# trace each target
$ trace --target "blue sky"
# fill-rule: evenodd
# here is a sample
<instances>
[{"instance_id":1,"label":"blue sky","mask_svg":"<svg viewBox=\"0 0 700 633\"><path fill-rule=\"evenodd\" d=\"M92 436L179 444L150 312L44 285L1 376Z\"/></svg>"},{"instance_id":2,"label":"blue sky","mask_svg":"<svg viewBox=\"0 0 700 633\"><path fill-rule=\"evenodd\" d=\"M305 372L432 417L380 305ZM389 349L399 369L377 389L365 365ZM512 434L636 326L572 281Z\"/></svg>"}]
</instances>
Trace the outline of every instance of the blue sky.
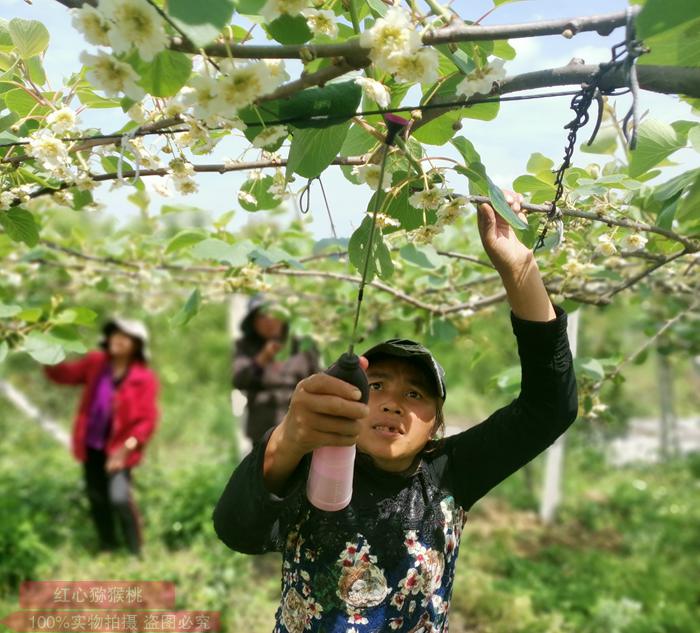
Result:
<instances>
[{"instance_id":1,"label":"blue sky","mask_svg":"<svg viewBox=\"0 0 700 633\"><path fill-rule=\"evenodd\" d=\"M464 118L461 133L472 141L480 153L490 175L501 187L510 187L513 179L524 172L528 158L534 152L540 152L552 158L557 165L562 155L565 136L563 127L571 118L568 97L556 99L503 103L498 117L489 123ZM68 11L55 0L36 0L30 5L21 0L0 0L0 18L21 17L42 20L50 30L51 41L45 63L50 82L58 86L64 78L81 67L78 58L81 51L88 48L81 35L72 28ZM623 39L623 31L619 28L608 38L585 32L569 40L559 36L511 40L518 53L516 59L505 64L508 75L566 64L573 57L581 58L590 64L609 59L611 45ZM235 197L246 176L241 174L211 175L202 173L198 177L200 189L197 194L185 197L174 195L166 199L151 191L151 211L156 213L161 204L183 203L210 210L214 217L232 209L238 210L229 228L234 228L268 213L251 214L239 208ZM491 25L612 12L625 9L627 3L621 0L589 0L584 5L574 0L535 0L503 4L481 23ZM355 186L346 181L338 168L330 167L323 176L338 233L347 236L360 222L371 194L368 188ZM693 118L689 106L675 97L642 92L641 108L655 118L669 122L682 118ZM106 212L120 218L129 217L136 212L126 198L131 188L109 191L109 186L102 186L96 197L107 206ZM492 8L492 3L484 0L459 0L451 5L465 19L476 19ZM328 237L330 228L320 197L312 197L311 228L318 238ZM240 141L228 141L220 146L212 157L195 157L195 162L218 162L224 158L238 158L245 147ZM100 127L106 132L117 129L119 110L104 110L82 121ZM679 164L678 170L698 166L698 154L690 150L682 150L673 157ZM582 164L607 158L577 152L573 161ZM441 148L429 148L436 155L456 156L448 145ZM627 97L619 97L618 112L627 112ZM291 202L285 216L292 217L296 212ZM585 136L589 129L583 129L581 136Z\"/></svg>"}]
</instances>

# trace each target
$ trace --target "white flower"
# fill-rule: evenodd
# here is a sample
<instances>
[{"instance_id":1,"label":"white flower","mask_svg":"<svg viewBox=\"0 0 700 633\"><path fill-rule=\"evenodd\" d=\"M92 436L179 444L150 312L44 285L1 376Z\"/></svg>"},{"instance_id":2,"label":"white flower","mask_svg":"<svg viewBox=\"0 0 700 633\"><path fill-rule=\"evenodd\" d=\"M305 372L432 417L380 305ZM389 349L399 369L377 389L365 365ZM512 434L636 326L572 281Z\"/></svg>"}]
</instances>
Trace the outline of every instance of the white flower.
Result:
<instances>
[{"instance_id":1,"label":"white flower","mask_svg":"<svg viewBox=\"0 0 700 633\"><path fill-rule=\"evenodd\" d=\"M267 65L263 62L254 62L245 65L231 68L229 73L220 77L217 83L218 93L212 104L213 108L224 116L234 115L237 111L251 104L259 97L271 91L271 79Z\"/></svg>"},{"instance_id":2,"label":"white flower","mask_svg":"<svg viewBox=\"0 0 700 633\"><path fill-rule=\"evenodd\" d=\"M621 241L621 245L624 249L632 251L640 250L644 248L648 240L646 237L638 233L634 233L625 236Z\"/></svg>"},{"instance_id":3,"label":"white flower","mask_svg":"<svg viewBox=\"0 0 700 633\"><path fill-rule=\"evenodd\" d=\"M338 37L338 27L336 23L335 14L330 10L305 9L301 12L306 18L308 27L314 35L326 35L332 38Z\"/></svg>"},{"instance_id":4,"label":"white flower","mask_svg":"<svg viewBox=\"0 0 700 633\"><path fill-rule=\"evenodd\" d=\"M94 189L98 184L94 181L89 173L84 171L80 171L75 178L75 183L78 190L83 191L89 191Z\"/></svg>"},{"instance_id":5,"label":"white flower","mask_svg":"<svg viewBox=\"0 0 700 633\"><path fill-rule=\"evenodd\" d=\"M435 225L425 225L413 231L411 234L413 241L419 244L430 244L436 236L440 234L443 230L442 227Z\"/></svg>"},{"instance_id":6,"label":"white flower","mask_svg":"<svg viewBox=\"0 0 700 633\"><path fill-rule=\"evenodd\" d=\"M169 167L171 172L173 176L181 178L191 177L194 173L194 166L190 163L181 158L173 158L169 163Z\"/></svg>"},{"instance_id":7,"label":"white flower","mask_svg":"<svg viewBox=\"0 0 700 633\"><path fill-rule=\"evenodd\" d=\"M417 52L421 45L421 36L415 30L411 22L409 14L403 9L396 7L391 7L383 18L379 18L370 29L360 33L360 46L371 49L369 55L373 62L383 69L392 72L402 57Z\"/></svg>"},{"instance_id":8,"label":"white flower","mask_svg":"<svg viewBox=\"0 0 700 633\"><path fill-rule=\"evenodd\" d=\"M73 194L69 191L64 189L55 192L52 196L53 201L58 204L68 206L72 206L73 202Z\"/></svg>"},{"instance_id":9,"label":"white flower","mask_svg":"<svg viewBox=\"0 0 700 633\"><path fill-rule=\"evenodd\" d=\"M71 9L72 21L72 26L82 33L90 44L107 46L109 44L108 35L110 24L106 21L101 13L93 7L85 3L80 9Z\"/></svg>"},{"instance_id":10,"label":"white flower","mask_svg":"<svg viewBox=\"0 0 700 633\"><path fill-rule=\"evenodd\" d=\"M484 69L476 70L466 76L456 87L456 93L468 98L477 93L486 95L490 93L495 82L502 81L505 77L505 72L503 68L504 60L500 59L493 59Z\"/></svg>"},{"instance_id":11,"label":"white flower","mask_svg":"<svg viewBox=\"0 0 700 633\"><path fill-rule=\"evenodd\" d=\"M193 116L202 119L208 119L214 112L215 102L218 92L217 80L205 74L198 74L190 79L188 88L184 89L170 101L175 109L180 102L184 106L193 106Z\"/></svg>"},{"instance_id":12,"label":"white flower","mask_svg":"<svg viewBox=\"0 0 700 633\"><path fill-rule=\"evenodd\" d=\"M91 69L87 74L87 79L99 89L103 90L108 97L115 97L122 93L135 100L139 100L144 95L144 91L137 84L139 77L131 66L122 62L102 51L98 51L97 56L84 52L80 56L80 61Z\"/></svg>"},{"instance_id":13,"label":"white flower","mask_svg":"<svg viewBox=\"0 0 700 633\"><path fill-rule=\"evenodd\" d=\"M585 263L580 261L576 259L571 259L561 266L562 269L568 276L573 277L577 277L582 276L591 268L590 264Z\"/></svg>"},{"instance_id":14,"label":"white flower","mask_svg":"<svg viewBox=\"0 0 700 633\"><path fill-rule=\"evenodd\" d=\"M376 190L379 184L379 179L381 170L381 166L377 164L356 165L352 170L352 174L356 175L360 182L368 184L371 189ZM382 185L382 189L386 191L391 188L391 174L388 169L385 169Z\"/></svg>"},{"instance_id":15,"label":"white flower","mask_svg":"<svg viewBox=\"0 0 700 633\"><path fill-rule=\"evenodd\" d=\"M414 207L425 210L437 209L442 203L445 191L434 187L429 188L414 192L408 199L409 203Z\"/></svg>"},{"instance_id":16,"label":"white flower","mask_svg":"<svg viewBox=\"0 0 700 633\"><path fill-rule=\"evenodd\" d=\"M279 140L287 137L288 133L286 126L280 125L273 125L265 128L255 137L252 143L254 147L260 148L264 148L275 145Z\"/></svg>"},{"instance_id":17,"label":"white flower","mask_svg":"<svg viewBox=\"0 0 700 633\"><path fill-rule=\"evenodd\" d=\"M29 141L28 154L38 160L46 170L53 170L63 168L67 165L69 159L66 145L59 139L50 134L49 130L41 130L36 132L29 137Z\"/></svg>"},{"instance_id":18,"label":"white flower","mask_svg":"<svg viewBox=\"0 0 700 633\"><path fill-rule=\"evenodd\" d=\"M116 53L127 53L134 45L137 49L140 57L145 61L151 61L156 55L167 47L169 42L163 25L163 21L154 7L145 0L100 0L99 8L113 23L108 32L109 43Z\"/></svg>"},{"instance_id":19,"label":"white flower","mask_svg":"<svg viewBox=\"0 0 700 633\"><path fill-rule=\"evenodd\" d=\"M382 108L388 108L390 101L390 93L387 87L378 81L364 77L359 77L354 80L362 89L365 96L373 100Z\"/></svg>"},{"instance_id":20,"label":"white flower","mask_svg":"<svg viewBox=\"0 0 700 633\"><path fill-rule=\"evenodd\" d=\"M46 120L48 125L55 134L61 135L74 130L76 123L76 116L74 111L67 106L49 113Z\"/></svg>"},{"instance_id":21,"label":"white flower","mask_svg":"<svg viewBox=\"0 0 700 633\"><path fill-rule=\"evenodd\" d=\"M0 209L5 210L10 208L16 197L12 191L3 191L0 195Z\"/></svg>"},{"instance_id":22,"label":"white flower","mask_svg":"<svg viewBox=\"0 0 700 633\"><path fill-rule=\"evenodd\" d=\"M283 59L265 59L264 63L267 67L269 75L269 86L271 91L272 90L291 78L286 71Z\"/></svg>"},{"instance_id":23,"label":"white flower","mask_svg":"<svg viewBox=\"0 0 700 633\"><path fill-rule=\"evenodd\" d=\"M457 196L451 200L444 203L438 210L438 222L442 224L451 224L460 216L464 214L467 208L467 199L461 196Z\"/></svg>"},{"instance_id":24,"label":"white flower","mask_svg":"<svg viewBox=\"0 0 700 633\"><path fill-rule=\"evenodd\" d=\"M382 213L377 213L376 220L376 224L377 228L382 229L389 227L400 227L400 221L392 217ZM367 212L369 213L371 218L371 212Z\"/></svg>"},{"instance_id":25,"label":"white flower","mask_svg":"<svg viewBox=\"0 0 700 633\"><path fill-rule=\"evenodd\" d=\"M127 111L126 113L129 118L137 123L142 124L146 122L146 113L143 108L142 104L137 102L132 105Z\"/></svg>"},{"instance_id":26,"label":"white flower","mask_svg":"<svg viewBox=\"0 0 700 633\"><path fill-rule=\"evenodd\" d=\"M174 178L174 185L177 191L185 195L196 193L198 190L198 186L196 182L193 178Z\"/></svg>"},{"instance_id":27,"label":"white flower","mask_svg":"<svg viewBox=\"0 0 700 633\"><path fill-rule=\"evenodd\" d=\"M615 245L611 237L607 234L601 234L598 239L598 244L596 247L595 252L603 255L608 257L616 254L617 250Z\"/></svg>"},{"instance_id":28,"label":"white flower","mask_svg":"<svg viewBox=\"0 0 700 633\"><path fill-rule=\"evenodd\" d=\"M438 54L436 50L432 48L423 48L411 55L402 55L395 61L394 68L395 77L397 81L407 83L432 83L438 78L439 74L438 70L439 62Z\"/></svg>"},{"instance_id":29,"label":"white flower","mask_svg":"<svg viewBox=\"0 0 700 633\"><path fill-rule=\"evenodd\" d=\"M307 8L309 4L308 0L268 0L261 10L261 14L268 23L285 14L292 16L299 15L303 10Z\"/></svg>"},{"instance_id":30,"label":"white flower","mask_svg":"<svg viewBox=\"0 0 700 633\"><path fill-rule=\"evenodd\" d=\"M239 202L246 203L250 205L257 205L257 199L251 193L241 190L240 189L237 195Z\"/></svg>"}]
</instances>

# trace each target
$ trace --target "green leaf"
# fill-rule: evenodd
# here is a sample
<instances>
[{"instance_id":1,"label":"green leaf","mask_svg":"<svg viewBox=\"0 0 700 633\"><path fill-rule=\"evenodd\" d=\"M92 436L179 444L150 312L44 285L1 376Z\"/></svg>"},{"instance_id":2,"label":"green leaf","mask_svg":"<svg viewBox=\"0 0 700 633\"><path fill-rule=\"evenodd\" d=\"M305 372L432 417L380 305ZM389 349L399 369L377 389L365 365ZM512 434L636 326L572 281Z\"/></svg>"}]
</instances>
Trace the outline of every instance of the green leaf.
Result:
<instances>
[{"instance_id":1,"label":"green leaf","mask_svg":"<svg viewBox=\"0 0 700 633\"><path fill-rule=\"evenodd\" d=\"M76 307L63 310L59 313L54 321L57 324L65 324L88 325L94 322L97 317L97 313L91 309L80 306Z\"/></svg>"},{"instance_id":2,"label":"green leaf","mask_svg":"<svg viewBox=\"0 0 700 633\"><path fill-rule=\"evenodd\" d=\"M240 191L252 195L255 199L255 203L248 201L243 197L239 195L238 202L244 210L253 212L268 209L275 209L281 205L281 199L273 195L270 190L274 183L274 178L268 175L261 178L248 179L241 185Z\"/></svg>"},{"instance_id":3,"label":"green leaf","mask_svg":"<svg viewBox=\"0 0 700 633\"><path fill-rule=\"evenodd\" d=\"M13 305L8 305L0 302L0 318L10 318L15 316L21 312L22 310L21 306L12 304Z\"/></svg>"},{"instance_id":4,"label":"green leaf","mask_svg":"<svg viewBox=\"0 0 700 633\"><path fill-rule=\"evenodd\" d=\"M27 210L20 207L16 207L4 212L0 211L0 224L11 239L15 241L21 241L31 247L36 245L39 240L39 230L32 214Z\"/></svg>"},{"instance_id":5,"label":"green leaf","mask_svg":"<svg viewBox=\"0 0 700 633\"><path fill-rule=\"evenodd\" d=\"M153 96L160 97L167 97L175 95L186 82L190 76L192 69L192 62L191 57L183 53L168 50L164 50L157 54L151 62L137 61L135 67L141 78L138 83L147 92Z\"/></svg>"},{"instance_id":6,"label":"green leaf","mask_svg":"<svg viewBox=\"0 0 700 633\"><path fill-rule=\"evenodd\" d=\"M695 0L674 0L670 3L666 0L648 0L636 20L637 35L651 51L640 58L640 64L671 65L689 67L696 67L700 65L700 4Z\"/></svg>"},{"instance_id":7,"label":"green leaf","mask_svg":"<svg viewBox=\"0 0 700 633\"><path fill-rule=\"evenodd\" d=\"M678 137L676 132L671 125L652 119L645 119L641 124L638 131L638 141L636 149L630 152L629 175L633 177L639 176L677 150L685 145Z\"/></svg>"},{"instance_id":8,"label":"green leaf","mask_svg":"<svg viewBox=\"0 0 700 633\"><path fill-rule=\"evenodd\" d=\"M185 325L199 312L201 305L201 295L198 288L196 288L190 295L186 302L177 314L172 317L171 322L171 327L181 327Z\"/></svg>"},{"instance_id":9,"label":"green leaf","mask_svg":"<svg viewBox=\"0 0 700 633\"><path fill-rule=\"evenodd\" d=\"M284 14L274 20L266 26L266 30L273 39L282 44L287 45L291 45L302 44L312 39L313 34L309 28L306 19L303 15L292 16Z\"/></svg>"},{"instance_id":10,"label":"green leaf","mask_svg":"<svg viewBox=\"0 0 700 633\"><path fill-rule=\"evenodd\" d=\"M505 197L501 189L495 185L488 175L486 177L488 185L488 195L495 211L502 217L514 228L522 230L526 229L530 226L517 215L506 201Z\"/></svg>"},{"instance_id":11,"label":"green leaf","mask_svg":"<svg viewBox=\"0 0 700 633\"><path fill-rule=\"evenodd\" d=\"M390 253L379 230L375 230L369 252L366 281L370 282L376 275L384 279L390 277L393 272L393 265ZM349 257L352 264L361 275L363 273L365 262L365 254L369 245L369 240L372 224L372 219L368 214L363 220L360 226L351 236L348 246Z\"/></svg>"},{"instance_id":12,"label":"green leaf","mask_svg":"<svg viewBox=\"0 0 700 633\"><path fill-rule=\"evenodd\" d=\"M266 0L234 0L234 4L238 13L245 15L255 15L259 14L261 10L266 3Z\"/></svg>"},{"instance_id":13,"label":"green leaf","mask_svg":"<svg viewBox=\"0 0 700 633\"><path fill-rule=\"evenodd\" d=\"M404 245L400 250L400 255L408 262L422 268L433 269L440 267L442 263L439 256L432 245L417 246L412 243Z\"/></svg>"},{"instance_id":14,"label":"green leaf","mask_svg":"<svg viewBox=\"0 0 700 633\"><path fill-rule=\"evenodd\" d=\"M8 26L8 21L0 18L0 51L5 52L10 52L14 47Z\"/></svg>"},{"instance_id":15,"label":"green leaf","mask_svg":"<svg viewBox=\"0 0 700 633\"><path fill-rule=\"evenodd\" d=\"M190 247L204 240L207 236L202 232L190 230L181 231L171 239L166 246L165 253L168 254Z\"/></svg>"},{"instance_id":16,"label":"green leaf","mask_svg":"<svg viewBox=\"0 0 700 633\"><path fill-rule=\"evenodd\" d=\"M696 152L700 152L700 125L697 125L689 131L688 135L688 139L691 145L695 150Z\"/></svg>"},{"instance_id":17,"label":"green leaf","mask_svg":"<svg viewBox=\"0 0 700 633\"><path fill-rule=\"evenodd\" d=\"M23 118L31 114L41 116L48 114L51 110L50 107L42 105L33 97L24 90L19 88L6 92L4 95L5 104L8 109Z\"/></svg>"},{"instance_id":18,"label":"green leaf","mask_svg":"<svg viewBox=\"0 0 700 633\"><path fill-rule=\"evenodd\" d=\"M245 265L248 261L248 255L255 247L250 241L246 240L234 244L230 244L219 239L211 238L199 242L192 248L191 253L193 257L200 259L206 259L220 261L235 267L240 267Z\"/></svg>"},{"instance_id":19,"label":"green leaf","mask_svg":"<svg viewBox=\"0 0 700 633\"><path fill-rule=\"evenodd\" d=\"M287 172L288 180L293 172L307 178L312 178L319 175L338 155L350 127L349 122L330 127L318 129L314 128L295 129L288 157Z\"/></svg>"},{"instance_id":20,"label":"green leaf","mask_svg":"<svg viewBox=\"0 0 700 633\"><path fill-rule=\"evenodd\" d=\"M377 15L382 17L386 15L388 9L386 5L380 0L367 0L367 3L373 13Z\"/></svg>"},{"instance_id":21,"label":"green leaf","mask_svg":"<svg viewBox=\"0 0 700 633\"><path fill-rule=\"evenodd\" d=\"M453 139L456 133L457 126L463 115L464 110L452 110L432 120L416 129L413 133L413 137L422 143L439 146L444 144Z\"/></svg>"},{"instance_id":22,"label":"green leaf","mask_svg":"<svg viewBox=\"0 0 700 633\"><path fill-rule=\"evenodd\" d=\"M46 75L43 67L41 58L38 55L25 61L31 81L38 86L43 86L46 82Z\"/></svg>"},{"instance_id":23,"label":"green leaf","mask_svg":"<svg viewBox=\"0 0 700 633\"><path fill-rule=\"evenodd\" d=\"M690 188L685 196L679 202L676 218L679 222L683 222L692 217L695 218L700 218L700 177L698 177Z\"/></svg>"},{"instance_id":24,"label":"green leaf","mask_svg":"<svg viewBox=\"0 0 700 633\"><path fill-rule=\"evenodd\" d=\"M554 161L540 153L536 152L531 154L526 167L527 171L532 174L537 174L543 171L548 171L552 169L554 165Z\"/></svg>"},{"instance_id":25,"label":"green leaf","mask_svg":"<svg viewBox=\"0 0 700 633\"><path fill-rule=\"evenodd\" d=\"M23 345L23 349L33 358L40 363L50 365L57 364L65 359L65 353L63 347L58 339L48 334L42 332L32 331L26 338Z\"/></svg>"},{"instance_id":26,"label":"green leaf","mask_svg":"<svg viewBox=\"0 0 700 633\"><path fill-rule=\"evenodd\" d=\"M361 126L353 124L350 128L348 133L342 146L340 152L344 156L355 156L364 154L374 147L378 141Z\"/></svg>"},{"instance_id":27,"label":"green leaf","mask_svg":"<svg viewBox=\"0 0 700 633\"><path fill-rule=\"evenodd\" d=\"M81 103L82 104L90 108L111 108L120 107L120 99L107 98L100 96L90 89L85 87L76 89L76 95Z\"/></svg>"},{"instance_id":28,"label":"green leaf","mask_svg":"<svg viewBox=\"0 0 700 633\"><path fill-rule=\"evenodd\" d=\"M575 370L578 375L583 374L596 381L599 381L603 379L605 375L605 371L601 363L597 359L589 358L577 358L574 360Z\"/></svg>"},{"instance_id":29,"label":"green leaf","mask_svg":"<svg viewBox=\"0 0 700 633\"><path fill-rule=\"evenodd\" d=\"M26 20L19 18L13 18L8 24L8 30L13 43L21 58L25 60L40 54L48 47L50 36L48 31L44 25L40 22L35 20Z\"/></svg>"},{"instance_id":30,"label":"green leaf","mask_svg":"<svg viewBox=\"0 0 700 633\"><path fill-rule=\"evenodd\" d=\"M618 134L613 126L605 126L600 128L592 144L590 145L586 142L581 143L580 150L585 153L602 154L613 154L617 148L618 138Z\"/></svg>"},{"instance_id":31,"label":"green leaf","mask_svg":"<svg viewBox=\"0 0 700 633\"><path fill-rule=\"evenodd\" d=\"M203 2L195 2L191 0L168 0L166 5L168 13L173 21L198 48L204 47L215 39L225 26L230 24L235 3L231 0L207 0Z\"/></svg>"},{"instance_id":32,"label":"green leaf","mask_svg":"<svg viewBox=\"0 0 700 633\"><path fill-rule=\"evenodd\" d=\"M3 341L1 342L0 343L0 363L4 362L4 361L7 356L9 349L7 342Z\"/></svg>"},{"instance_id":33,"label":"green leaf","mask_svg":"<svg viewBox=\"0 0 700 633\"><path fill-rule=\"evenodd\" d=\"M25 321L29 323L33 323L38 322L41 317L43 313L43 309L36 307L32 308L25 308L19 313L16 315L16 319Z\"/></svg>"},{"instance_id":34,"label":"green leaf","mask_svg":"<svg viewBox=\"0 0 700 633\"><path fill-rule=\"evenodd\" d=\"M531 201L535 204L551 200L555 193L555 188L553 184L553 177L547 182L535 176L527 174L516 178L513 183L513 187L516 192L530 195Z\"/></svg>"}]
</instances>

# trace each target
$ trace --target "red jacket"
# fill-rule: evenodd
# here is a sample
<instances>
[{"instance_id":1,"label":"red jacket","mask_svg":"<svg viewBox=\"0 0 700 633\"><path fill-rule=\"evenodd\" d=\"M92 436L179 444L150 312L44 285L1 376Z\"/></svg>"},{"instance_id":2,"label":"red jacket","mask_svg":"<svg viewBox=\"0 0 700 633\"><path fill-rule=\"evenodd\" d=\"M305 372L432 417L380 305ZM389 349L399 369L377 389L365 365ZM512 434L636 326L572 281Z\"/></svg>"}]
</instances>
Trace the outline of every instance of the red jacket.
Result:
<instances>
[{"instance_id":1,"label":"red jacket","mask_svg":"<svg viewBox=\"0 0 700 633\"><path fill-rule=\"evenodd\" d=\"M159 388L158 381L153 371L142 362L133 362L126 376L116 389L114 395L113 419L105 450L107 456L121 448L128 437L133 436L138 440L138 447L129 453L124 466L131 467L140 462L144 448L156 427L159 414L156 400ZM98 379L104 366L108 361L108 355L102 351L91 351L79 360L44 367L47 377L56 383L74 385L83 383L84 387L73 429L72 440L72 450L75 457L83 463L86 459L86 436L91 399Z\"/></svg>"}]
</instances>

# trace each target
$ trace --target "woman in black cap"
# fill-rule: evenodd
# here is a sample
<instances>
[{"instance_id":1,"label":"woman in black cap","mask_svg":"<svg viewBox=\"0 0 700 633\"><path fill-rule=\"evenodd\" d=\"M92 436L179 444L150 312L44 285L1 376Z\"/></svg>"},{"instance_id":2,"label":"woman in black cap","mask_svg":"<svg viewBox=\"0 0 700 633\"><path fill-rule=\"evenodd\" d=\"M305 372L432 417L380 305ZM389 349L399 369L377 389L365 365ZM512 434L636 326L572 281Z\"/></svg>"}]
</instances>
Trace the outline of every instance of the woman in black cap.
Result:
<instances>
[{"instance_id":1,"label":"woman in black cap","mask_svg":"<svg viewBox=\"0 0 700 633\"><path fill-rule=\"evenodd\" d=\"M363 361L370 387L369 405L359 402L361 394L354 386L324 373L312 376L298 383L284 421L269 433L233 473L212 515L218 537L233 550L254 554L275 550L283 553L282 598L276 614L275 633L398 631L408 633L436 633L449 630L447 621L460 538L468 509L491 489L543 451L572 424L577 415L577 386L567 334L567 315L561 307L551 304L532 252L520 242L513 230L488 204L478 206L479 233L485 250L500 275L510 303L510 318L521 362L522 376L520 396L479 424L451 437L441 438L442 408L446 395L444 372L430 352L418 343L406 340L390 340L368 350ZM351 503L341 511L327 512L314 507L304 494L313 450L322 446L357 446ZM516 213L520 212L520 198L510 194L506 198Z\"/></svg>"},{"instance_id":2,"label":"woman in black cap","mask_svg":"<svg viewBox=\"0 0 700 633\"><path fill-rule=\"evenodd\" d=\"M92 517L98 534L100 550L107 551L115 549L118 545L114 527L114 515L116 514L129 549L134 555L140 555L142 546L141 518L131 492L132 468L141 461L144 449L156 427L158 416L157 399L158 381L154 372L148 365L148 331L143 323L134 319L113 318L105 324L100 349L90 352L78 360L44 367L47 377L58 384L85 385L72 432L72 451L77 460L83 463L86 488Z\"/></svg>"}]
</instances>

